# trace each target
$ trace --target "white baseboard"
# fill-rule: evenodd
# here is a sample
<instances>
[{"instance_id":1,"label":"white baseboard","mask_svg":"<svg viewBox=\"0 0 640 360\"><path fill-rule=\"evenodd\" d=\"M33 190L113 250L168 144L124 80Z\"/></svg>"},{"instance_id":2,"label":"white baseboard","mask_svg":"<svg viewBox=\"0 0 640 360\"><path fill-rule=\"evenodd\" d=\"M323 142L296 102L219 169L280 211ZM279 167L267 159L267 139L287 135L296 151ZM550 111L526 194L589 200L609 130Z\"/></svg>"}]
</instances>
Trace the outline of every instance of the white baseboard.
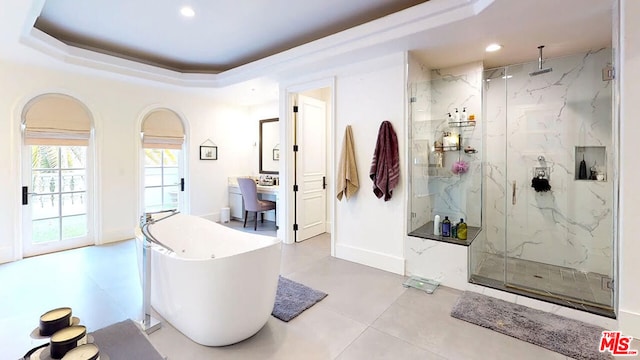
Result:
<instances>
[{"instance_id":1,"label":"white baseboard","mask_svg":"<svg viewBox=\"0 0 640 360\"><path fill-rule=\"evenodd\" d=\"M218 212L214 213L212 213L199 215L199 217L215 222L219 222L220 220L220 213Z\"/></svg>"},{"instance_id":2,"label":"white baseboard","mask_svg":"<svg viewBox=\"0 0 640 360\"><path fill-rule=\"evenodd\" d=\"M618 328L623 334L627 336L631 336L635 339L640 338L640 314L628 311L623 310L619 310L618 317Z\"/></svg>"},{"instance_id":3,"label":"white baseboard","mask_svg":"<svg viewBox=\"0 0 640 360\"><path fill-rule=\"evenodd\" d=\"M377 252L342 244L335 244L335 256L338 258L369 266L394 273L404 275L405 261L403 258L392 256L383 253Z\"/></svg>"},{"instance_id":4,"label":"white baseboard","mask_svg":"<svg viewBox=\"0 0 640 360\"><path fill-rule=\"evenodd\" d=\"M101 237L96 244L106 244L120 241L135 238L135 228L122 228L124 229L110 230L112 231L103 232Z\"/></svg>"},{"instance_id":5,"label":"white baseboard","mask_svg":"<svg viewBox=\"0 0 640 360\"><path fill-rule=\"evenodd\" d=\"M15 261L13 247L0 247L0 264Z\"/></svg>"}]
</instances>

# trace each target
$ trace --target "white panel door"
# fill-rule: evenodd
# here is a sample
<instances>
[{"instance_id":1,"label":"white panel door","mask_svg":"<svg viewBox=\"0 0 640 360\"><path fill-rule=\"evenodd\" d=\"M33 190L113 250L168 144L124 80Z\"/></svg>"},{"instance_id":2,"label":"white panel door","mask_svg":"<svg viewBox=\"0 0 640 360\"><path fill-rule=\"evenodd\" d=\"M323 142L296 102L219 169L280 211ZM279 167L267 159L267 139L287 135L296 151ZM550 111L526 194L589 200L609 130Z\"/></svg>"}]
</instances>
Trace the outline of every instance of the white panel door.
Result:
<instances>
[{"instance_id":1,"label":"white panel door","mask_svg":"<svg viewBox=\"0 0 640 360\"><path fill-rule=\"evenodd\" d=\"M298 224L298 242L326 232L326 191L324 187L326 172L326 104L322 101L307 96L299 95L298 134L299 143L298 164L298 180L299 190L297 198L298 206L297 220Z\"/></svg>"}]
</instances>

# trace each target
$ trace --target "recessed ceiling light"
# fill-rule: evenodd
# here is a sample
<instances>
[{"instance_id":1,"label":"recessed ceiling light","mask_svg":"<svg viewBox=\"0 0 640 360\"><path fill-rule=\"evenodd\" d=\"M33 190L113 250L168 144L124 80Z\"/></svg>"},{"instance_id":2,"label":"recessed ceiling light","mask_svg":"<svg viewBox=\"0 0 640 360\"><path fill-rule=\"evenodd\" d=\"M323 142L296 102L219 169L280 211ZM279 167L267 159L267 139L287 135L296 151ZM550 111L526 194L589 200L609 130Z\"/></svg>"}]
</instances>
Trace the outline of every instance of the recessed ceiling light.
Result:
<instances>
[{"instance_id":1,"label":"recessed ceiling light","mask_svg":"<svg viewBox=\"0 0 640 360\"><path fill-rule=\"evenodd\" d=\"M189 6L185 6L180 9L180 13L184 16L187 17L192 17L195 15L195 11Z\"/></svg>"},{"instance_id":2,"label":"recessed ceiling light","mask_svg":"<svg viewBox=\"0 0 640 360\"><path fill-rule=\"evenodd\" d=\"M495 43L487 46L485 50L487 52L492 52L500 50L502 47L502 45L496 44Z\"/></svg>"}]
</instances>

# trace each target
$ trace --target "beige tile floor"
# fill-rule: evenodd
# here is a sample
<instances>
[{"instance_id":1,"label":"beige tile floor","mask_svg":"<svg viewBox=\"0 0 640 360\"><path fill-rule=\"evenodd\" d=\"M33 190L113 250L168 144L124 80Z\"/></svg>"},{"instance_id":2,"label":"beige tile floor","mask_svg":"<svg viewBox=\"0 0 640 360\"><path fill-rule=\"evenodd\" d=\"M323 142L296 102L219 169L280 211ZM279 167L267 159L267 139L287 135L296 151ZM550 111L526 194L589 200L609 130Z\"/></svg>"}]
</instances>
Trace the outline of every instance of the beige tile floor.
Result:
<instances>
[{"instance_id":1,"label":"beige tile floor","mask_svg":"<svg viewBox=\"0 0 640 360\"><path fill-rule=\"evenodd\" d=\"M300 243L283 246L282 275L327 293L329 296L288 323L272 317L256 335L238 344L218 348L201 346L188 339L167 323L150 336L150 340L162 354L171 359L449 359L568 359L562 355L448 316L452 306L461 292L452 288L440 287L431 295L418 290L402 287L405 277L331 257L329 236L323 235ZM29 349L43 342L30 339L29 334L37 327L39 315L53 307L71 306L76 316L92 331L128 318L139 319L141 311L141 292L137 273L134 242L129 240L109 245L89 247L37 257L0 265L0 339L1 359L18 359ZM634 340L633 348L640 349L640 344Z\"/></svg>"}]
</instances>

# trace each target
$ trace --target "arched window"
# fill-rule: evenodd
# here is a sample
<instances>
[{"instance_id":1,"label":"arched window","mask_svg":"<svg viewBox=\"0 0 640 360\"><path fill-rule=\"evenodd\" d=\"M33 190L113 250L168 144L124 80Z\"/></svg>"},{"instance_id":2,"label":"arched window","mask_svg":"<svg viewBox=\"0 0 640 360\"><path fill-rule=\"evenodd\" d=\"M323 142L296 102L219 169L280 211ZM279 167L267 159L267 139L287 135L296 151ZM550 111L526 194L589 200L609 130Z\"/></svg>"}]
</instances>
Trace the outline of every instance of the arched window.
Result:
<instances>
[{"instance_id":1,"label":"arched window","mask_svg":"<svg viewBox=\"0 0 640 360\"><path fill-rule=\"evenodd\" d=\"M181 194L184 189L182 173L181 154L185 136L183 124L179 116L173 111L166 109L158 109L151 112L142 120L142 145L144 152L144 212L152 212L156 211L181 208Z\"/></svg>"},{"instance_id":2,"label":"arched window","mask_svg":"<svg viewBox=\"0 0 640 360\"><path fill-rule=\"evenodd\" d=\"M23 140L25 152L23 167L24 185L23 194L24 214L23 251L25 256L33 255L88 245L93 242L89 235L91 193L91 188L88 176L88 147L90 143L92 123L90 114L82 103L72 97L61 94L44 94L33 99L24 107L22 116L23 126Z\"/></svg>"}]
</instances>

